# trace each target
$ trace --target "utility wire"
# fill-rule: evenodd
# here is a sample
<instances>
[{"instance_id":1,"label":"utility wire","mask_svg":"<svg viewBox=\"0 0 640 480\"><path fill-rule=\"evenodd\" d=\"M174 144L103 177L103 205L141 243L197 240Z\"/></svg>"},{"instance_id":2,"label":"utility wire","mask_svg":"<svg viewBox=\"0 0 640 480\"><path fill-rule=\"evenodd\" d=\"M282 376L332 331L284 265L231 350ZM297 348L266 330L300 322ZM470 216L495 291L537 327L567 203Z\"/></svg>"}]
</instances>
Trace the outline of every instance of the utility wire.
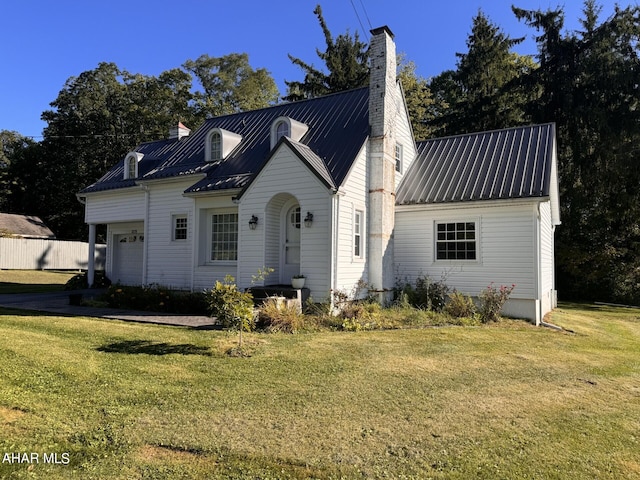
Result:
<instances>
[{"instance_id":1,"label":"utility wire","mask_svg":"<svg viewBox=\"0 0 640 480\"><path fill-rule=\"evenodd\" d=\"M363 25L357 10L354 4L353 0L350 0L352 7L357 18L361 28L367 40L367 42L369 41L369 37Z\"/></svg>"},{"instance_id":2,"label":"utility wire","mask_svg":"<svg viewBox=\"0 0 640 480\"><path fill-rule=\"evenodd\" d=\"M366 9L364 5L363 0L360 0L360 3L364 12L366 18L369 25L370 30L374 29L373 28Z\"/></svg>"}]
</instances>

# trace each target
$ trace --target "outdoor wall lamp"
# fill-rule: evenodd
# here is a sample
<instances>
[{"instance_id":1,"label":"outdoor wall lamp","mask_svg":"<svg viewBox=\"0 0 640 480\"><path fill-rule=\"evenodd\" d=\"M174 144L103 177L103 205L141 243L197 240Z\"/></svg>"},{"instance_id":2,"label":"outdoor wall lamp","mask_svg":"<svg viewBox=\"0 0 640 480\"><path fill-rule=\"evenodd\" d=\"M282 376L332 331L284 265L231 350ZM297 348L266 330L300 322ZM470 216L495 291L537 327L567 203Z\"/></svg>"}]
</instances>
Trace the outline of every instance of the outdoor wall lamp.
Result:
<instances>
[{"instance_id":1,"label":"outdoor wall lamp","mask_svg":"<svg viewBox=\"0 0 640 480\"><path fill-rule=\"evenodd\" d=\"M311 227L313 220L313 215L311 212L307 212L307 214L305 218L304 219L304 223L307 228Z\"/></svg>"},{"instance_id":2,"label":"outdoor wall lamp","mask_svg":"<svg viewBox=\"0 0 640 480\"><path fill-rule=\"evenodd\" d=\"M257 227L258 221L258 217L257 217L254 215L252 215L252 216L248 223L251 230L255 230Z\"/></svg>"}]
</instances>

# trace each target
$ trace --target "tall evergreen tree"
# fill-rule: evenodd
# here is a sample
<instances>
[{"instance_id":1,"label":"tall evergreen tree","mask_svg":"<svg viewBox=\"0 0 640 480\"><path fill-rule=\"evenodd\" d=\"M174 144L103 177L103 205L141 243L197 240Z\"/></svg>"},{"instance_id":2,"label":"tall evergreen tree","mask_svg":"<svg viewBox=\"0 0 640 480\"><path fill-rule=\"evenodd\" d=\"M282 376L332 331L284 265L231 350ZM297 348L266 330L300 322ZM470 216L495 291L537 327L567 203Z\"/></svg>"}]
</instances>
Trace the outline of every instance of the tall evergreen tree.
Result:
<instances>
[{"instance_id":1,"label":"tall evergreen tree","mask_svg":"<svg viewBox=\"0 0 640 480\"><path fill-rule=\"evenodd\" d=\"M536 66L530 58L521 56L510 50L524 39L513 39L504 33L480 11L473 19L471 34L467 38L468 53L456 53L458 60L456 70L444 72L432 80L430 85L439 106L444 109L444 115L440 116L436 123L438 135L461 133L502 128L521 124L526 121L522 107L526 102L526 96L518 87L517 80Z\"/></svg>"},{"instance_id":2,"label":"tall evergreen tree","mask_svg":"<svg viewBox=\"0 0 640 480\"><path fill-rule=\"evenodd\" d=\"M365 86L368 84L369 73L367 44L360 41L357 31L353 38L348 32L338 36L335 40L328 28L323 16L321 6L317 5L313 13L317 16L325 38L326 50L322 52L316 48L316 52L329 73L322 71L298 58L289 55L290 60L305 72L304 81L284 81L288 88L287 94L283 99L287 101L294 101Z\"/></svg>"},{"instance_id":3,"label":"tall evergreen tree","mask_svg":"<svg viewBox=\"0 0 640 480\"><path fill-rule=\"evenodd\" d=\"M640 303L640 138L640 62L638 46L640 39L640 11L638 7L617 8L611 17L600 23L599 19L600 7L592 0L586 0L581 23L584 31L562 33L564 17L562 10L541 11L513 10L518 17L540 32L537 38L540 67L530 78L543 91L537 102L531 104L530 111L535 122L556 121L557 127L562 219L557 235L558 289L565 298L583 298Z\"/></svg>"},{"instance_id":4,"label":"tall evergreen tree","mask_svg":"<svg viewBox=\"0 0 640 480\"><path fill-rule=\"evenodd\" d=\"M408 111L412 126L415 139L419 141L427 139L432 136L432 130L429 125L433 118L433 100L427 80L417 75L415 63L411 61L405 62L402 55L399 55L399 67L398 78L403 88Z\"/></svg>"}]
</instances>

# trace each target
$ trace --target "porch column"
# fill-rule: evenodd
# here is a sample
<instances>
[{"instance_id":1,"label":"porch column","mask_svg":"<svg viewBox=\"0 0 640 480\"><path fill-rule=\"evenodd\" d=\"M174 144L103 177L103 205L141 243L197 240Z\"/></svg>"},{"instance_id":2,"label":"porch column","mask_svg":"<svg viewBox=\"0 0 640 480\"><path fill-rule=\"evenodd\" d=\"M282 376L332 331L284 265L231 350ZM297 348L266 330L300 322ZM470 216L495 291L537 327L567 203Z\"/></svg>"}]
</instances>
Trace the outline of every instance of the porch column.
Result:
<instances>
[{"instance_id":1,"label":"porch column","mask_svg":"<svg viewBox=\"0 0 640 480\"><path fill-rule=\"evenodd\" d=\"M95 257L96 235L96 224L89 224L89 238L88 257L87 280L89 289L94 285L95 272Z\"/></svg>"}]
</instances>

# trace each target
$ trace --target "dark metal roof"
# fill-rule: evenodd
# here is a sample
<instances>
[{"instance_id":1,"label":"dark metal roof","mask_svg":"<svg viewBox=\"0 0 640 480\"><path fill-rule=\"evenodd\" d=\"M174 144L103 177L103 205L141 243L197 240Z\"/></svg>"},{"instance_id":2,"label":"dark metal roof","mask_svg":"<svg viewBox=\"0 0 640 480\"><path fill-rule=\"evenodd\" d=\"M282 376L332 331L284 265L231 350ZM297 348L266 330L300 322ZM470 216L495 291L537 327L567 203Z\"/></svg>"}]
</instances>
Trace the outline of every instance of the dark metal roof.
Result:
<instances>
[{"instance_id":1,"label":"dark metal roof","mask_svg":"<svg viewBox=\"0 0 640 480\"><path fill-rule=\"evenodd\" d=\"M299 142L302 146L297 147L298 152L329 185L341 186L369 133L368 104L368 87L312 99L282 104L263 109L207 119L203 125L189 136L181 140L173 150L153 164L142 165L147 156L146 152L139 165L140 180L174 177L194 173L206 173L206 177L185 191L191 193L245 187L271 154L270 141L270 130L273 122L277 117L285 116L307 125L308 130ZM242 141L223 162L205 162L205 140L208 133L216 127L242 136ZM135 183L122 180L123 175L122 161L106 175L81 193L129 186Z\"/></svg>"},{"instance_id":2,"label":"dark metal roof","mask_svg":"<svg viewBox=\"0 0 640 480\"><path fill-rule=\"evenodd\" d=\"M546 197L550 195L551 181L551 170L555 140L555 124L527 126L434 139L418 143L417 156L398 189L396 203L400 205L423 203L436 203L536 197Z\"/></svg>"},{"instance_id":3,"label":"dark metal roof","mask_svg":"<svg viewBox=\"0 0 640 480\"><path fill-rule=\"evenodd\" d=\"M124 179L124 158L119 161L114 167L96 182L82 190L80 194L92 192L131 187L136 185L136 181L142 178L171 156L176 151L180 144L179 139L175 138L174 139L162 140L140 144L134 151L143 154L143 158L138 163L138 179Z\"/></svg>"},{"instance_id":4,"label":"dark metal roof","mask_svg":"<svg viewBox=\"0 0 640 480\"><path fill-rule=\"evenodd\" d=\"M311 171L328 188L334 190L338 190L324 162L308 147L301 143L293 141L286 137L282 137L272 151L272 153L276 152L281 144L286 144ZM272 155L269 155L260 168L250 177L237 197L240 198L245 192L260 172L268 163Z\"/></svg>"}]
</instances>

